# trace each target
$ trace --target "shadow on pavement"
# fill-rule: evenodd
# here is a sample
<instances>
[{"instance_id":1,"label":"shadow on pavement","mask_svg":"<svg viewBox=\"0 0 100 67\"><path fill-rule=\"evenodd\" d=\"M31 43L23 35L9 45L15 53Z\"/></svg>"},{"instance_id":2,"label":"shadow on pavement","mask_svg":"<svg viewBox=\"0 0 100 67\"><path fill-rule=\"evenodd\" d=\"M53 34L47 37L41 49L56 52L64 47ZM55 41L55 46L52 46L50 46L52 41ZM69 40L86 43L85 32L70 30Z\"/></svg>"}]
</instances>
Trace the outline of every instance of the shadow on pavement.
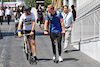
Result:
<instances>
[{"instance_id":1,"label":"shadow on pavement","mask_svg":"<svg viewBox=\"0 0 100 67\"><path fill-rule=\"evenodd\" d=\"M79 51L81 50L68 50L63 53L65 53L74 52Z\"/></svg>"},{"instance_id":2,"label":"shadow on pavement","mask_svg":"<svg viewBox=\"0 0 100 67\"><path fill-rule=\"evenodd\" d=\"M3 39L2 35L1 37L0 35L0 39Z\"/></svg>"},{"instance_id":3,"label":"shadow on pavement","mask_svg":"<svg viewBox=\"0 0 100 67\"><path fill-rule=\"evenodd\" d=\"M63 61L66 62L64 61L69 61L73 60L74 61L78 61L80 59L72 58L64 58Z\"/></svg>"},{"instance_id":4,"label":"shadow on pavement","mask_svg":"<svg viewBox=\"0 0 100 67\"><path fill-rule=\"evenodd\" d=\"M51 61L53 59L42 58L38 58L38 61L42 61L46 62L47 61Z\"/></svg>"},{"instance_id":5,"label":"shadow on pavement","mask_svg":"<svg viewBox=\"0 0 100 67\"><path fill-rule=\"evenodd\" d=\"M14 32L2 32L2 40L3 38L3 37L8 36L14 36Z\"/></svg>"},{"instance_id":6,"label":"shadow on pavement","mask_svg":"<svg viewBox=\"0 0 100 67\"><path fill-rule=\"evenodd\" d=\"M49 36L49 33L48 35L44 35L44 32L42 32L36 31L36 36L42 36L40 35Z\"/></svg>"},{"instance_id":7,"label":"shadow on pavement","mask_svg":"<svg viewBox=\"0 0 100 67\"><path fill-rule=\"evenodd\" d=\"M14 19L11 19L10 22L14 22ZM3 22L7 22L7 19L6 19L4 20L3 21Z\"/></svg>"}]
</instances>

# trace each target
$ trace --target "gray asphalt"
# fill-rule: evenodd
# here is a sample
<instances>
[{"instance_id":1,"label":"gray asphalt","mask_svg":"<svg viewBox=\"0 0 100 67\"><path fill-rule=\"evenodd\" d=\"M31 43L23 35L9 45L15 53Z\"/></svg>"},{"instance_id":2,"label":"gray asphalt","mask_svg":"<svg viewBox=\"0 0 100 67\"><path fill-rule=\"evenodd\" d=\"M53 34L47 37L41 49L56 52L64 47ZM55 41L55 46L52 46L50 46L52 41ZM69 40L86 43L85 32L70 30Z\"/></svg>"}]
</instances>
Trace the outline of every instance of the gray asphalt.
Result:
<instances>
[{"instance_id":1,"label":"gray asphalt","mask_svg":"<svg viewBox=\"0 0 100 67\"><path fill-rule=\"evenodd\" d=\"M34 67L32 66L37 67L100 67L100 63L86 55L80 51L77 50L70 45L69 44L68 51L69 52L63 53L62 52L62 56L64 60L64 61L57 64L54 63L52 59L53 54L52 53L52 49L51 42L49 36L50 35L43 35L43 24L42 26L42 30L39 30L38 24L36 24L36 40L37 52L37 56L39 60L40 61L36 64L38 65L33 65L29 64L29 63L26 59L25 55L23 51L23 38L14 37L14 22L10 22L10 25L9 25L5 22L4 21L3 25L0 25L3 36L4 37L0 37L0 67Z\"/></svg>"}]
</instances>

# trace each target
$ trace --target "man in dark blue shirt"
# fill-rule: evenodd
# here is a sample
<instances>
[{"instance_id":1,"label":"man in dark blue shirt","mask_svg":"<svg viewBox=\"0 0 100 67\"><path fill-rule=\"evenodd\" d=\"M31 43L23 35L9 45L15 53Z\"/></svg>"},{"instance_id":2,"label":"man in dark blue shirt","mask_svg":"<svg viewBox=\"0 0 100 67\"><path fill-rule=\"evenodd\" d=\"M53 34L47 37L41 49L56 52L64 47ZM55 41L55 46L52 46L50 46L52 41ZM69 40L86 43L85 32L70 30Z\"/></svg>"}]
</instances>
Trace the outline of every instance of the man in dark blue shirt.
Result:
<instances>
[{"instance_id":1,"label":"man in dark blue shirt","mask_svg":"<svg viewBox=\"0 0 100 67\"><path fill-rule=\"evenodd\" d=\"M41 11L43 11L41 7L41 5L39 5L37 12L37 16L38 22L40 22L39 26L41 30L41 25L43 22L43 12Z\"/></svg>"},{"instance_id":2,"label":"man in dark blue shirt","mask_svg":"<svg viewBox=\"0 0 100 67\"><path fill-rule=\"evenodd\" d=\"M48 5L48 12L45 19L44 31L45 29L44 34L47 35L48 34L47 30L47 26L49 19L51 23L50 33L52 45L53 51L53 60L55 60L56 56L56 48L55 41L57 38L58 45L59 59L60 62L64 61L63 60L61 56L61 46L62 34L66 33L65 32L65 28L63 19L63 15L62 17L60 10L59 12L59 16L56 10L55 12L53 5Z\"/></svg>"}]
</instances>

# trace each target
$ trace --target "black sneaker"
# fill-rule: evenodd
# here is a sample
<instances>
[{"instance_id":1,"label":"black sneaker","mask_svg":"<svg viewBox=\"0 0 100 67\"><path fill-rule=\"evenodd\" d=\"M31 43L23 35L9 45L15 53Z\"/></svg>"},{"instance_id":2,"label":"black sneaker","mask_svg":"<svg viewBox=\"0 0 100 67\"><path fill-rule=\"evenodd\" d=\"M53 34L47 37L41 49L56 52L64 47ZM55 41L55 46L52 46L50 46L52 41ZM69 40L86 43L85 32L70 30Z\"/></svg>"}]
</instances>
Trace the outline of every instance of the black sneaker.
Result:
<instances>
[{"instance_id":1,"label":"black sneaker","mask_svg":"<svg viewBox=\"0 0 100 67\"><path fill-rule=\"evenodd\" d=\"M33 57L35 58L33 59L38 60L36 56Z\"/></svg>"},{"instance_id":2,"label":"black sneaker","mask_svg":"<svg viewBox=\"0 0 100 67\"><path fill-rule=\"evenodd\" d=\"M1 24L2 26L2 23Z\"/></svg>"},{"instance_id":3,"label":"black sneaker","mask_svg":"<svg viewBox=\"0 0 100 67\"><path fill-rule=\"evenodd\" d=\"M31 56L34 54L30 53Z\"/></svg>"}]
</instances>

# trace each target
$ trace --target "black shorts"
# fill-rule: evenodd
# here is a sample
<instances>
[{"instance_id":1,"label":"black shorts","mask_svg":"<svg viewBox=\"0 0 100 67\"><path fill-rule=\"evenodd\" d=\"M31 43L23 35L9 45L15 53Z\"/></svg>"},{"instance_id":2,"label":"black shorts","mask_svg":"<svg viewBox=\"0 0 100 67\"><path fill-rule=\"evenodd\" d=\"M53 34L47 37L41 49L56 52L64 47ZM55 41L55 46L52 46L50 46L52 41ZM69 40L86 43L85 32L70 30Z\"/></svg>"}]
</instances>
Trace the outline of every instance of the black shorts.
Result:
<instances>
[{"instance_id":1,"label":"black shorts","mask_svg":"<svg viewBox=\"0 0 100 67\"><path fill-rule=\"evenodd\" d=\"M38 21L43 21L43 16L39 17L38 16Z\"/></svg>"},{"instance_id":2,"label":"black shorts","mask_svg":"<svg viewBox=\"0 0 100 67\"><path fill-rule=\"evenodd\" d=\"M35 29L34 31L34 35L31 36L29 35L26 37L29 38L33 40L35 40ZM24 29L23 34L28 34L32 31L30 30L25 30Z\"/></svg>"}]
</instances>

